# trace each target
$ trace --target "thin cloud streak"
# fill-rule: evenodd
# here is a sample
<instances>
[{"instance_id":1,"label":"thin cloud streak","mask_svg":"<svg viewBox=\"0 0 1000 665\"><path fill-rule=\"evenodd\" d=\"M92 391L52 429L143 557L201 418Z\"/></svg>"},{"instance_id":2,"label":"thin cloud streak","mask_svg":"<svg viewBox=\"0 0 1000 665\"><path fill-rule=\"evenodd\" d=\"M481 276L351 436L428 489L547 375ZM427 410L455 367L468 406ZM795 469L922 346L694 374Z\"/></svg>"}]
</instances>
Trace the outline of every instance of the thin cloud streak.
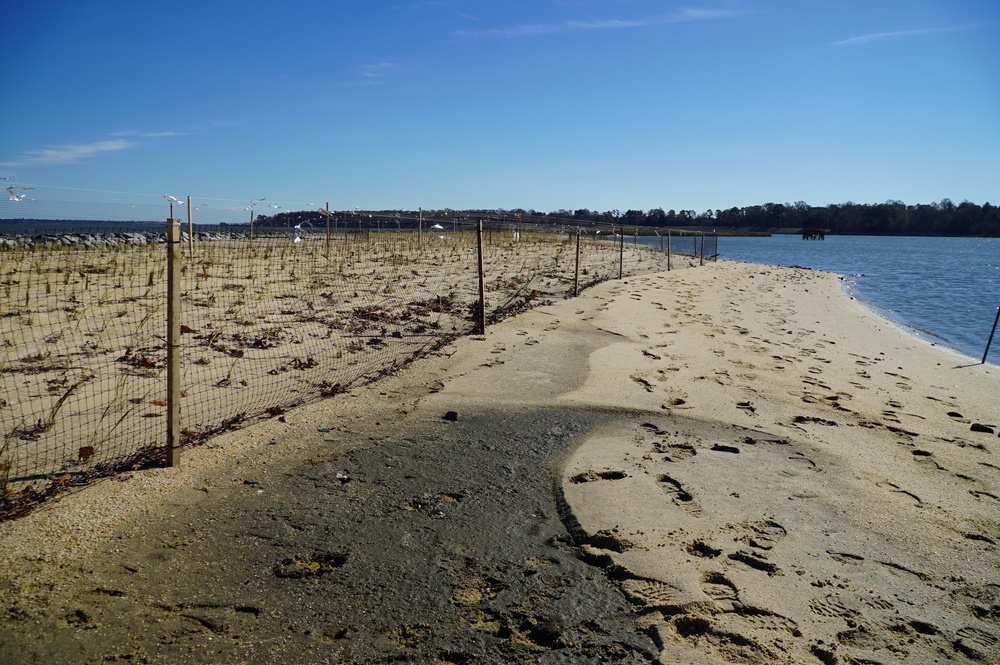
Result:
<instances>
[{"instance_id":1,"label":"thin cloud streak","mask_svg":"<svg viewBox=\"0 0 1000 665\"><path fill-rule=\"evenodd\" d=\"M512 38L537 36L578 31L611 30L631 29L689 22L730 18L746 14L746 12L723 10L710 10L686 9L673 14L625 20L621 19L610 19L595 21L578 21L572 20L559 23L541 24L528 24L499 28L476 30L461 30L454 34L459 37L505 37Z\"/></svg>"},{"instance_id":2,"label":"thin cloud streak","mask_svg":"<svg viewBox=\"0 0 1000 665\"><path fill-rule=\"evenodd\" d=\"M78 163L83 160L103 153L123 150L133 147L136 143L121 139L102 141L89 144L71 145L61 145L39 150L26 151L20 158L13 161L0 163L3 166L37 166Z\"/></svg>"},{"instance_id":3,"label":"thin cloud streak","mask_svg":"<svg viewBox=\"0 0 1000 665\"><path fill-rule=\"evenodd\" d=\"M878 33L872 33L842 40L831 43L831 46L842 47L856 46L873 42L909 37L922 36L970 29L966 27L946 27L944 28L920 29L913 30L893 31Z\"/></svg>"},{"instance_id":4,"label":"thin cloud streak","mask_svg":"<svg viewBox=\"0 0 1000 665\"><path fill-rule=\"evenodd\" d=\"M126 131L112 132L112 136L135 136L145 138L174 137L187 135L183 132L171 131L149 132L143 132L131 130Z\"/></svg>"},{"instance_id":5,"label":"thin cloud streak","mask_svg":"<svg viewBox=\"0 0 1000 665\"><path fill-rule=\"evenodd\" d=\"M332 86L340 88L378 86L392 83L397 75L407 71L407 66L402 66L396 61L389 59L382 59L361 64L354 67L350 73L351 79L331 82Z\"/></svg>"}]
</instances>

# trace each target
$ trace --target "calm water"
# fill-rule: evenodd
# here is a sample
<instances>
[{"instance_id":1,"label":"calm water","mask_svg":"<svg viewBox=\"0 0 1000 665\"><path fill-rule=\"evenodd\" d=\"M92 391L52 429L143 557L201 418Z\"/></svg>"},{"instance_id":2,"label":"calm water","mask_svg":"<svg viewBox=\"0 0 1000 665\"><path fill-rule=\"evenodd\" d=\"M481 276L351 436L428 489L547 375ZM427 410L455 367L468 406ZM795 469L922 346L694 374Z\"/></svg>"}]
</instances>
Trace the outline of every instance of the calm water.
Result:
<instances>
[{"instance_id":1,"label":"calm water","mask_svg":"<svg viewBox=\"0 0 1000 665\"><path fill-rule=\"evenodd\" d=\"M800 266L834 272L845 276L848 289L861 301L924 338L945 345L977 359L981 359L1000 301L1000 239L832 236L823 241L803 241L799 236L780 235L767 238L719 238L720 258L784 266ZM998 332L989 355L990 363L1000 364L1000 336Z\"/></svg>"}]
</instances>

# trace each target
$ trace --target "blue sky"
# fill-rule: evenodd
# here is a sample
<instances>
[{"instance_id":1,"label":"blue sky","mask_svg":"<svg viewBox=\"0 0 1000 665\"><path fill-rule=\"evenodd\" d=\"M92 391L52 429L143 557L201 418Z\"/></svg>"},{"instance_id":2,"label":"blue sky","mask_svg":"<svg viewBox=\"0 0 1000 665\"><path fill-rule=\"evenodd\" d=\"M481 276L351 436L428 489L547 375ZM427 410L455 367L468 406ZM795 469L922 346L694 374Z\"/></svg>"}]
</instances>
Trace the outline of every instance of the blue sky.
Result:
<instances>
[{"instance_id":1,"label":"blue sky","mask_svg":"<svg viewBox=\"0 0 1000 665\"><path fill-rule=\"evenodd\" d=\"M773 202L829 203L952 200L1000 204L1000 2L993 0L370 0L363 2L134 2L32 0L7 12L0 50L7 74L0 105L0 177L35 190L14 190L43 200L157 202L164 193L207 201L244 202L264 198L298 210L329 201L332 208L533 208L537 210L713 209Z\"/></svg>"}]
</instances>

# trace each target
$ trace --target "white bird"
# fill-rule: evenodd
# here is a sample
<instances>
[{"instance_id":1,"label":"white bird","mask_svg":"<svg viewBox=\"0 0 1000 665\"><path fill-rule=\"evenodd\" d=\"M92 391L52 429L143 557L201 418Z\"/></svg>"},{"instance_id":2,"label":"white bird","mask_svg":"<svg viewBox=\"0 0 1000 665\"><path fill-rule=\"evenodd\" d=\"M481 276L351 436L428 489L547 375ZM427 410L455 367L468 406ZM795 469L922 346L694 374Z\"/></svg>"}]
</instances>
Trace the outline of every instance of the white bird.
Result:
<instances>
[{"instance_id":1,"label":"white bird","mask_svg":"<svg viewBox=\"0 0 1000 665\"><path fill-rule=\"evenodd\" d=\"M302 238L300 234L304 225L313 226L307 221L303 221L296 225L293 232L292 237L292 243L298 243L302 242Z\"/></svg>"},{"instance_id":2,"label":"white bird","mask_svg":"<svg viewBox=\"0 0 1000 665\"><path fill-rule=\"evenodd\" d=\"M435 225L431 226L432 229L443 230L444 227L439 224L433 224Z\"/></svg>"},{"instance_id":3,"label":"white bird","mask_svg":"<svg viewBox=\"0 0 1000 665\"><path fill-rule=\"evenodd\" d=\"M164 193L163 198L172 203L180 203L179 199L176 198L170 195L165 194Z\"/></svg>"},{"instance_id":4,"label":"white bird","mask_svg":"<svg viewBox=\"0 0 1000 665\"><path fill-rule=\"evenodd\" d=\"M20 201L25 200L26 194L17 195L14 190L20 189L25 191L34 189L33 187L11 186L4 189L9 195L9 200L14 201Z\"/></svg>"}]
</instances>

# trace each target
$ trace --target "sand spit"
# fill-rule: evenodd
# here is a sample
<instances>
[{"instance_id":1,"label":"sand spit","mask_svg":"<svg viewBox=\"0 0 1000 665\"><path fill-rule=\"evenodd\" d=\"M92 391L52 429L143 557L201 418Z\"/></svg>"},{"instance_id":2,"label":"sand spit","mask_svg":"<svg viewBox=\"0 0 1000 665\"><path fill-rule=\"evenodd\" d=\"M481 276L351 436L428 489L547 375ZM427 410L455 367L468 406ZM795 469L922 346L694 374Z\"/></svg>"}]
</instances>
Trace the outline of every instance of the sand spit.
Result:
<instances>
[{"instance_id":1,"label":"sand spit","mask_svg":"<svg viewBox=\"0 0 1000 665\"><path fill-rule=\"evenodd\" d=\"M5 612L0 621L0 654L5 662L89 662L107 657L142 662L418 662L977 663L1000 660L1000 513L998 371L909 336L841 293L838 277L812 271L722 262L710 266L614 281L492 327L484 338L464 339L381 383L218 438L215 447L192 451L189 467L134 473L127 483L104 482L17 522L0 525Z\"/></svg>"}]
</instances>

